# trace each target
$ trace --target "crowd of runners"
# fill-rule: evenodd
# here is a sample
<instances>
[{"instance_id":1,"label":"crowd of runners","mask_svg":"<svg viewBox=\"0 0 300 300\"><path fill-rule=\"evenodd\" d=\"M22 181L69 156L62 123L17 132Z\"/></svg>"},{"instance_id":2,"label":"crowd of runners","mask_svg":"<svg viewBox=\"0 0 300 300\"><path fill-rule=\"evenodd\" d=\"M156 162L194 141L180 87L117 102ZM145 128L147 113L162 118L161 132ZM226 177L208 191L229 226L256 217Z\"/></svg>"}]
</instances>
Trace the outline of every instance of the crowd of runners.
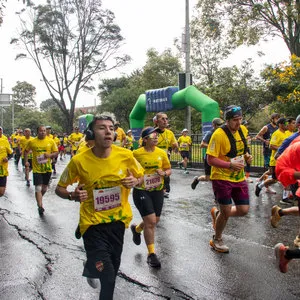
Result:
<instances>
[{"instance_id":1,"label":"crowd of runners","mask_svg":"<svg viewBox=\"0 0 300 300\"><path fill-rule=\"evenodd\" d=\"M8 173L8 160L13 157L17 168L20 160L24 169L26 186L31 186L30 172L32 175L38 212L42 216L45 212L42 199L47 190L51 176L56 174L55 166L57 159L64 160L69 153L71 158L62 174L56 187L56 193L59 197L80 203L80 212L79 225L75 232L77 238L83 238L87 259L84 265L83 276L87 277L88 283L94 288L98 287L100 278L101 287L99 299L112 299L118 270L120 265L125 229L130 226L133 242L139 246L143 235L148 252L147 261L150 267L161 268L161 263L155 249L155 231L161 215L165 198L169 198L171 172L170 151L179 152L182 158L178 163L186 175L192 141L187 129L183 129L178 140L170 129L167 114L160 112L153 117L153 124L142 129L137 150L133 146L135 141L131 129L125 133L113 115L97 115L82 134L77 126L70 135L65 134L58 136L51 131L51 126L39 126L33 138L30 128L18 129L8 138L4 136L0 126L0 196L4 195ZM211 181L216 204L211 210L212 223L215 232L209 243L214 250L221 253L228 253L230 248L223 240L223 233L230 217L240 217L248 214L250 201L248 184L252 157L249 146L250 139L246 123L242 119L242 111L239 106L231 105L224 110L224 119L216 118L212 120L212 130L203 137L201 148L205 149L204 165L205 175L195 177L191 185L191 189L196 189L198 182L202 180ZM296 118L285 118L277 114L272 114L270 123L263 127L255 138L263 143L265 168L269 169L259 179L255 187L255 193L258 198L261 192L276 193L270 186L279 181L284 188L281 203L285 208L275 205L270 213L270 224L276 228L284 215L299 215L299 196L298 181L300 177L300 115ZM294 258L300 258L300 232L294 242L296 248L292 250L280 242L275 247L275 254L280 272L287 272L289 262ZM131 188L134 203L140 214L141 220L140 224L130 224L132 220L132 211L128 200ZM70 186L75 187L70 192Z\"/></svg>"}]
</instances>

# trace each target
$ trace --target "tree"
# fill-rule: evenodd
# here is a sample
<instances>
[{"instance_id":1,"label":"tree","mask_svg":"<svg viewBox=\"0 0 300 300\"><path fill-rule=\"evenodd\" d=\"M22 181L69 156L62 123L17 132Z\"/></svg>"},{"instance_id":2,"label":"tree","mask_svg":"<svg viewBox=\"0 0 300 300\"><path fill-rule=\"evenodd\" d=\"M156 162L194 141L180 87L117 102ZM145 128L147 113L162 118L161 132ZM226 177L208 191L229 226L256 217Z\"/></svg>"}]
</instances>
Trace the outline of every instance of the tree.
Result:
<instances>
[{"instance_id":1,"label":"tree","mask_svg":"<svg viewBox=\"0 0 300 300\"><path fill-rule=\"evenodd\" d=\"M46 100L41 102L40 106L40 110L45 113L44 114L46 119L47 119L47 124L45 125L51 125L55 132L63 132L66 127L67 129L67 124L64 115L53 100L54 99L48 99Z\"/></svg>"},{"instance_id":2,"label":"tree","mask_svg":"<svg viewBox=\"0 0 300 300\"><path fill-rule=\"evenodd\" d=\"M268 0L264 1L258 0L199 0L197 6L202 11L201 24L208 32L216 32L218 36L229 36L231 44L239 45L243 43L249 44L256 44L262 38L275 36L279 36L283 39L291 54L295 54L300 57L300 0L285 0L281 1L273 0Z\"/></svg>"},{"instance_id":3,"label":"tree","mask_svg":"<svg viewBox=\"0 0 300 300\"><path fill-rule=\"evenodd\" d=\"M31 15L30 21L20 16L22 30L18 39L13 39L11 43L20 43L25 49L26 53L20 53L17 58L24 58L27 54L33 60L40 73L51 98L57 105L64 115L67 122L67 130L72 131L75 106L79 92L93 90L92 81L94 76L123 65L129 61L129 57L125 55L117 56L123 39L120 33L120 29L114 22L114 15L111 11L102 9L102 0L48 0L46 5L39 5L30 9Z\"/></svg>"},{"instance_id":4,"label":"tree","mask_svg":"<svg viewBox=\"0 0 300 300\"><path fill-rule=\"evenodd\" d=\"M215 77L218 72L221 61L227 58L231 52L233 47L232 46L227 39L220 35L215 31L211 31L209 32L205 31L202 25L199 21L202 15L198 15L193 17L190 25L191 31L191 60L192 72L195 79L200 79L202 84L209 86L213 84Z\"/></svg>"},{"instance_id":5,"label":"tree","mask_svg":"<svg viewBox=\"0 0 300 300\"><path fill-rule=\"evenodd\" d=\"M259 111L267 105L272 103L275 99L262 82L262 80L254 76L254 70L252 67L253 60L249 59L242 63L241 67L239 69L237 66L221 68L215 78L214 85L204 90L205 93L218 102L222 111L226 106L234 104L241 106L243 111L243 115L249 120Z\"/></svg>"},{"instance_id":6,"label":"tree","mask_svg":"<svg viewBox=\"0 0 300 300\"><path fill-rule=\"evenodd\" d=\"M17 81L17 84L12 88L13 94L14 104L21 105L19 106L30 108L34 108L36 105L34 98L36 94L36 88L32 85L23 80L23 82Z\"/></svg>"},{"instance_id":7,"label":"tree","mask_svg":"<svg viewBox=\"0 0 300 300\"><path fill-rule=\"evenodd\" d=\"M165 50L160 54L154 49L148 49L147 54L148 58L146 63L142 70L135 70L130 76L105 80L99 85L101 104L98 108L98 112L111 111L115 113L116 117L121 123L122 126L129 128L129 116L139 96L147 91L145 90L160 88L177 85L178 77L178 72L181 70L180 65L179 58L173 55L172 54L170 49ZM153 112L146 123L152 124Z\"/></svg>"},{"instance_id":8,"label":"tree","mask_svg":"<svg viewBox=\"0 0 300 300\"><path fill-rule=\"evenodd\" d=\"M300 58L292 54L290 62L283 62L273 65L268 65L262 73L263 78L267 81L267 86L272 94L273 94L277 101L275 104L276 109L281 109L279 110L287 115L295 116L299 113L300 105Z\"/></svg>"}]
</instances>

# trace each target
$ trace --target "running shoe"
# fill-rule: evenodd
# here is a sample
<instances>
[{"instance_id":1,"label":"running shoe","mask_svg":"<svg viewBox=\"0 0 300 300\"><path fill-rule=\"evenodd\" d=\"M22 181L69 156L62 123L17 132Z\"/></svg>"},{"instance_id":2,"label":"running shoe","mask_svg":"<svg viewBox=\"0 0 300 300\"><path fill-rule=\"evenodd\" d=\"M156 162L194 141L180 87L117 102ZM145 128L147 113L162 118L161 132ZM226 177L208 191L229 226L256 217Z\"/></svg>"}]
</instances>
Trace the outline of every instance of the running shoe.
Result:
<instances>
[{"instance_id":1,"label":"running shoe","mask_svg":"<svg viewBox=\"0 0 300 300\"><path fill-rule=\"evenodd\" d=\"M280 203L283 204L289 205L287 204L293 204L293 200L292 200L288 198L285 198L281 200Z\"/></svg>"},{"instance_id":2,"label":"running shoe","mask_svg":"<svg viewBox=\"0 0 300 300\"><path fill-rule=\"evenodd\" d=\"M132 224L130 227L133 235L133 241L136 245L140 245L141 243L141 233L136 232L136 226L137 226L136 224Z\"/></svg>"},{"instance_id":3,"label":"running shoe","mask_svg":"<svg viewBox=\"0 0 300 300\"><path fill-rule=\"evenodd\" d=\"M294 241L294 245L298 248L300 248L300 236L298 235L297 235Z\"/></svg>"},{"instance_id":4,"label":"running shoe","mask_svg":"<svg viewBox=\"0 0 300 300\"><path fill-rule=\"evenodd\" d=\"M269 186L270 187L266 187L266 191L264 192L272 194L276 194L276 191Z\"/></svg>"},{"instance_id":5,"label":"running shoe","mask_svg":"<svg viewBox=\"0 0 300 300\"><path fill-rule=\"evenodd\" d=\"M184 173L185 174L189 174L189 171L185 170Z\"/></svg>"},{"instance_id":6,"label":"running shoe","mask_svg":"<svg viewBox=\"0 0 300 300\"><path fill-rule=\"evenodd\" d=\"M194 190L198 184L199 183L198 176L195 176L191 185L191 188Z\"/></svg>"},{"instance_id":7,"label":"running shoe","mask_svg":"<svg viewBox=\"0 0 300 300\"><path fill-rule=\"evenodd\" d=\"M227 253L229 252L229 248L225 245L222 239L216 239L214 235L213 237L214 238L210 240L210 246L216 251L222 253Z\"/></svg>"},{"instance_id":8,"label":"running shoe","mask_svg":"<svg viewBox=\"0 0 300 300\"><path fill-rule=\"evenodd\" d=\"M256 186L255 190L255 194L258 198L260 193L262 189L262 188L259 187L259 184L261 183L257 183Z\"/></svg>"},{"instance_id":9,"label":"running shoe","mask_svg":"<svg viewBox=\"0 0 300 300\"><path fill-rule=\"evenodd\" d=\"M97 289L99 286L99 279L87 277L87 282L93 289Z\"/></svg>"},{"instance_id":10,"label":"running shoe","mask_svg":"<svg viewBox=\"0 0 300 300\"><path fill-rule=\"evenodd\" d=\"M78 225L75 231L75 235L76 239L80 239L81 238L81 234L79 225Z\"/></svg>"},{"instance_id":11,"label":"running shoe","mask_svg":"<svg viewBox=\"0 0 300 300\"><path fill-rule=\"evenodd\" d=\"M87 277L86 276L87 282L93 289L97 289L100 285L99 279L98 278L94 278ZM83 261L83 265L85 268L86 261Z\"/></svg>"},{"instance_id":12,"label":"running shoe","mask_svg":"<svg viewBox=\"0 0 300 300\"><path fill-rule=\"evenodd\" d=\"M29 187L30 187L30 181L28 179L26 182L26 186Z\"/></svg>"},{"instance_id":13,"label":"running shoe","mask_svg":"<svg viewBox=\"0 0 300 300\"><path fill-rule=\"evenodd\" d=\"M275 252L276 259L277 265L282 273L286 273L288 270L288 264L290 260L286 258L285 257L286 250L289 248L283 245L285 244L279 243L277 244L276 244L274 248Z\"/></svg>"},{"instance_id":14,"label":"running shoe","mask_svg":"<svg viewBox=\"0 0 300 300\"><path fill-rule=\"evenodd\" d=\"M219 212L220 211L216 208L218 207L212 207L211 211L210 211L212 218L212 225L214 230L216 230L216 219Z\"/></svg>"},{"instance_id":15,"label":"running shoe","mask_svg":"<svg viewBox=\"0 0 300 300\"><path fill-rule=\"evenodd\" d=\"M164 198L169 198L169 193L168 192L164 192Z\"/></svg>"},{"instance_id":16,"label":"running shoe","mask_svg":"<svg viewBox=\"0 0 300 300\"><path fill-rule=\"evenodd\" d=\"M183 165L182 162L179 162L177 163L180 169L182 169Z\"/></svg>"},{"instance_id":17,"label":"running shoe","mask_svg":"<svg viewBox=\"0 0 300 300\"><path fill-rule=\"evenodd\" d=\"M148 263L150 267L156 268L160 268L161 266L161 264L155 253L152 253L148 255L147 259L147 263Z\"/></svg>"},{"instance_id":18,"label":"running shoe","mask_svg":"<svg viewBox=\"0 0 300 300\"><path fill-rule=\"evenodd\" d=\"M38 207L38 212L41 217L44 213L44 208L42 207Z\"/></svg>"},{"instance_id":19,"label":"running shoe","mask_svg":"<svg viewBox=\"0 0 300 300\"><path fill-rule=\"evenodd\" d=\"M271 214L272 215L271 218L271 225L275 228L279 227L278 226L279 220L280 222L281 216L280 217L279 212L281 209L282 208L277 205L276 205L272 207Z\"/></svg>"}]
</instances>

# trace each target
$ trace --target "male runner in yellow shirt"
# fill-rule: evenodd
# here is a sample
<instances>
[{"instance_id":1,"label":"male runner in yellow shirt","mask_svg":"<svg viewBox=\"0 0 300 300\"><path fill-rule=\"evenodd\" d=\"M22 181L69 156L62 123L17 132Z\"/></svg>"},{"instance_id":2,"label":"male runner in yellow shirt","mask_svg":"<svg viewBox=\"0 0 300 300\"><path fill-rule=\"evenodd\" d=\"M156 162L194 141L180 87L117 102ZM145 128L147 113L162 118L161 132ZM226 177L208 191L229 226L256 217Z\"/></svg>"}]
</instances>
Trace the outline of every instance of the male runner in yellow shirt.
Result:
<instances>
[{"instance_id":1,"label":"male runner in yellow shirt","mask_svg":"<svg viewBox=\"0 0 300 300\"><path fill-rule=\"evenodd\" d=\"M80 232L83 239L87 257L87 261L82 275L88 278L88 282L92 287L96 287L95 278L100 279L101 285L100 300L112 300L113 296L116 276L120 265L125 229L132 220L132 212L128 199L131 188L143 182L143 169L133 156L132 151L112 144L114 137L114 122L110 116L99 115L90 123L86 132L87 138L95 141L95 146L73 157L62 174L56 189L56 194L63 198L80 202ZM68 191L67 187L78 181L78 185L73 193Z\"/></svg>"},{"instance_id":2,"label":"male runner in yellow shirt","mask_svg":"<svg viewBox=\"0 0 300 300\"><path fill-rule=\"evenodd\" d=\"M30 186L29 174L32 169L32 154L31 150L28 154L28 157L29 167L27 167L25 166L25 162L24 155L26 147L29 142L30 141L34 139L31 135L31 131L29 128L25 128L24 131L24 136L22 136L18 143L19 150L21 154L22 164L22 165L25 169L25 174L26 186Z\"/></svg>"},{"instance_id":3,"label":"male runner in yellow shirt","mask_svg":"<svg viewBox=\"0 0 300 300\"><path fill-rule=\"evenodd\" d=\"M12 156L13 151L10 146L10 145L7 138L2 138L2 132L3 130L1 126L0 128L0 196L1 198L4 194L6 189L7 177L9 175L8 168L8 161Z\"/></svg>"},{"instance_id":4,"label":"male runner in yellow shirt","mask_svg":"<svg viewBox=\"0 0 300 300\"><path fill-rule=\"evenodd\" d=\"M223 243L222 234L228 221L229 217L233 217L242 216L248 213L249 207L249 196L248 185L245 179L244 168L245 161L250 163L253 157L247 152L248 148L247 144L245 127L240 128L242 120L242 111L239 106L231 105L226 108L224 114L226 121L224 125L214 131L209 143L207 150L207 156L208 164L212 166L211 173L211 179L216 201L218 202L220 209L213 207L211 211L215 233L210 241L210 245L215 251L225 253L229 252L229 248ZM232 200L235 205L232 205Z\"/></svg>"},{"instance_id":5,"label":"male runner in yellow shirt","mask_svg":"<svg viewBox=\"0 0 300 300\"><path fill-rule=\"evenodd\" d=\"M29 167L28 156L31 150L32 152L33 183L35 186L35 195L38 207L38 211L40 215L43 215L44 211L42 199L48 188L48 186L51 176L52 172L51 159L58 156L58 150L56 145L54 141L46 136L46 128L43 124L37 128L37 137L30 141L27 145L24 153L25 167Z\"/></svg>"}]
</instances>

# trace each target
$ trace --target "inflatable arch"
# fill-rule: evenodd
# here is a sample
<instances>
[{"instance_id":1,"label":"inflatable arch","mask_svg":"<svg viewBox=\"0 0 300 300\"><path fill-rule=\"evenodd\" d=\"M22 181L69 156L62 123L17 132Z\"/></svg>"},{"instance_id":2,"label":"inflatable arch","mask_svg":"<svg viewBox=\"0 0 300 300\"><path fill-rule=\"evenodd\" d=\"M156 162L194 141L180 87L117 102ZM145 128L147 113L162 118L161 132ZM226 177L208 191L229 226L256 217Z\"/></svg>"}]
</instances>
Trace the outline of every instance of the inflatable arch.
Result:
<instances>
[{"instance_id":1,"label":"inflatable arch","mask_svg":"<svg viewBox=\"0 0 300 300\"><path fill-rule=\"evenodd\" d=\"M148 91L144 94L141 94L137 100L135 105L132 110L129 117L131 130L136 139L140 137L141 130L144 126L144 121L146 116L146 112L154 112L167 111L177 109L183 109L188 106L190 106L202 113L202 132L203 134L212 129L212 119L220 116L220 110L217 102L201 92L194 86L190 86L179 91L177 87L170 87Z\"/></svg>"}]
</instances>

